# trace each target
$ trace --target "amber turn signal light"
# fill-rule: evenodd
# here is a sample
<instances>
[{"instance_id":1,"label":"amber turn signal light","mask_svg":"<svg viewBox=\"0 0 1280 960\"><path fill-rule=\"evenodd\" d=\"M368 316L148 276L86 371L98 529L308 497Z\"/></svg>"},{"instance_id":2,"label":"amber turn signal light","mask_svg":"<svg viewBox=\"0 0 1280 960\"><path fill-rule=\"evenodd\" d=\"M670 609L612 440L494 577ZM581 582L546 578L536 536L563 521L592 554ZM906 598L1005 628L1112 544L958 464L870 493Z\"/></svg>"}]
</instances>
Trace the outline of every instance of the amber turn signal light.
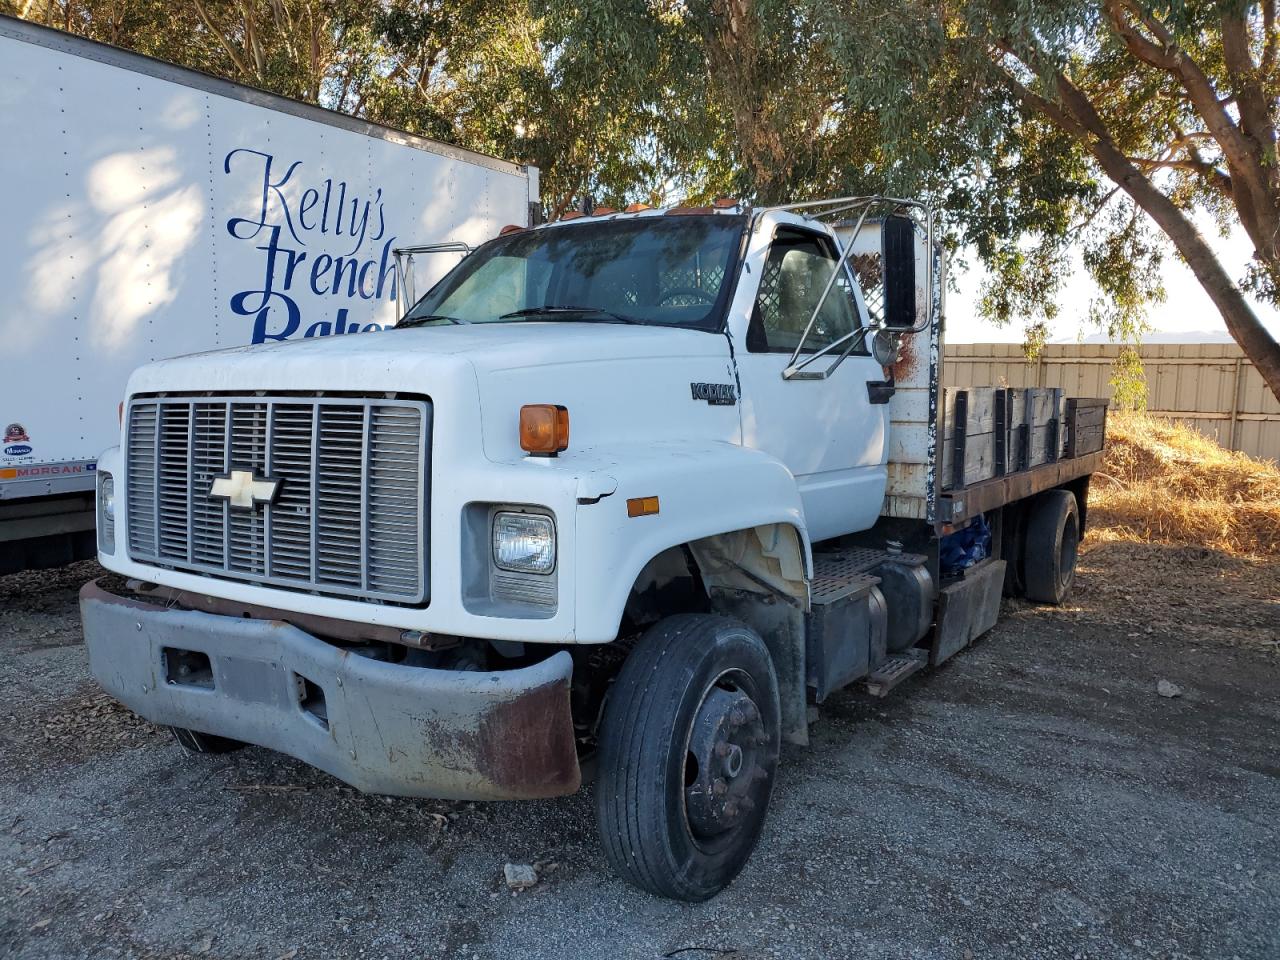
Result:
<instances>
[{"instance_id":1,"label":"amber turn signal light","mask_svg":"<svg viewBox=\"0 0 1280 960\"><path fill-rule=\"evenodd\" d=\"M654 496L632 498L627 500L628 517L632 518L657 514L660 510L659 498Z\"/></svg>"},{"instance_id":2,"label":"amber turn signal light","mask_svg":"<svg viewBox=\"0 0 1280 960\"><path fill-rule=\"evenodd\" d=\"M566 407L552 404L529 404L520 409L519 431L521 448L530 454L542 456L553 456L567 449L569 440L569 415Z\"/></svg>"}]
</instances>

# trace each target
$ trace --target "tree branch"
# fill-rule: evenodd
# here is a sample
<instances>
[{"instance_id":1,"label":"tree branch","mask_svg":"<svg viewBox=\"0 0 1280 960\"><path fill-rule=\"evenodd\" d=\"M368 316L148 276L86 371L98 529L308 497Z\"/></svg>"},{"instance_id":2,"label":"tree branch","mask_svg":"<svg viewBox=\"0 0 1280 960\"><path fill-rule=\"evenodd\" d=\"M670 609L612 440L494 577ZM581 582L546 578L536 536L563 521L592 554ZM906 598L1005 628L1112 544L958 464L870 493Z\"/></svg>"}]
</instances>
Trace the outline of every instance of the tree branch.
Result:
<instances>
[{"instance_id":1,"label":"tree branch","mask_svg":"<svg viewBox=\"0 0 1280 960\"><path fill-rule=\"evenodd\" d=\"M1179 47L1170 33L1156 18L1145 15L1131 0L1106 0L1105 9L1112 25L1133 55L1149 65L1165 71L1177 78L1187 93L1192 104L1219 145L1233 174L1241 176L1251 191L1263 190L1266 177L1245 136L1226 111L1210 81L1195 60ZM1134 16L1156 37L1157 43L1143 35L1128 18Z\"/></svg>"},{"instance_id":2,"label":"tree branch","mask_svg":"<svg viewBox=\"0 0 1280 960\"><path fill-rule=\"evenodd\" d=\"M1262 7L1264 42L1260 66L1265 78L1269 78L1276 64L1277 44L1280 39L1276 27L1276 7L1275 0L1263 0Z\"/></svg>"},{"instance_id":3,"label":"tree branch","mask_svg":"<svg viewBox=\"0 0 1280 960\"><path fill-rule=\"evenodd\" d=\"M1120 190L1120 186L1115 186L1108 192L1088 215L1077 224L1069 228L1066 234L1066 239L1070 242L1074 241L1096 218L1112 199Z\"/></svg>"},{"instance_id":4,"label":"tree branch","mask_svg":"<svg viewBox=\"0 0 1280 960\"><path fill-rule=\"evenodd\" d=\"M1198 140L1214 140L1213 135L1206 131L1183 132L1175 127L1175 138L1169 142L1167 147L1168 151L1175 152L1180 149L1187 148L1194 150L1193 143Z\"/></svg>"},{"instance_id":5,"label":"tree branch","mask_svg":"<svg viewBox=\"0 0 1280 960\"><path fill-rule=\"evenodd\" d=\"M1263 94L1259 72L1253 61L1250 45L1250 39L1244 18L1228 7L1221 19L1224 59L1236 99L1240 115L1240 126L1244 135L1251 143L1251 151L1256 160L1262 162L1276 142L1276 133L1270 118L1267 99Z\"/></svg>"},{"instance_id":6,"label":"tree branch","mask_svg":"<svg viewBox=\"0 0 1280 960\"><path fill-rule=\"evenodd\" d=\"M1280 398L1280 347L1262 324L1241 291L1188 216L1118 149L1093 104L1060 70L1054 76L1059 103L1052 102L1028 89L1011 75L1005 79L1025 103L1049 108L1044 113L1055 122L1064 117L1068 122L1061 127L1082 142L1108 177L1129 195L1166 235L1189 266L1219 311L1229 331L1251 359L1273 393Z\"/></svg>"},{"instance_id":7,"label":"tree branch","mask_svg":"<svg viewBox=\"0 0 1280 960\"><path fill-rule=\"evenodd\" d=\"M1189 159L1153 159L1130 157L1124 158L1142 170L1165 169L1174 169L1198 174L1210 181L1212 186L1225 194L1228 198L1232 198L1230 176L1208 161Z\"/></svg>"},{"instance_id":8,"label":"tree branch","mask_svg":"<svg viewBox=\"0 0 1280 960\"><path fill-rule=\"evenodd\" d=\"M1015 78L1001 64L996 64L999 76L1010 90L1026 106L1047 116L1077 139L1087 143L1090 137L1090 131L1065 112L1060 105L1036 93ZM1007 40L996 40L994 44L1001 53L1016 60L1023 66L1031 69L1026 57L1020 56Z\"/></svg>"},{"instance_id":9,"label":"tree branch","mask_svg":"<svg viewBox=\"0 0 1280 960\"><path fill-rule=\"evenodd\" d=\"M221 30L215 26L208 14L201 0L193 0L193 4L200 19L232 61L245 80L252 80L255 75L236 49L226 38Z\"/></svg>"}]
</instances>

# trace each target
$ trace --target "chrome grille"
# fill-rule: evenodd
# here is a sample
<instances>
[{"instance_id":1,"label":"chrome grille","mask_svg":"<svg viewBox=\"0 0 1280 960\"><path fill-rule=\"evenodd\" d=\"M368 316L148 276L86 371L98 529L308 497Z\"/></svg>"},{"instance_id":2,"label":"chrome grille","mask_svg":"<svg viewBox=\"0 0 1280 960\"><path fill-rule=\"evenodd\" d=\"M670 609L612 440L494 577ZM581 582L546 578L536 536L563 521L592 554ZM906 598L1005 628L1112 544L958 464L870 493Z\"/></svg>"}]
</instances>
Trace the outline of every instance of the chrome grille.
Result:
<instances>
[{"instance_id":1,"label":"chrome grille","mask_svg":"<svg viewBox=\"0 0 1280 960\"><path fill-rule=\"evenodd\" d=\"M134 398L129 407L126 472L129 550L134 559L178 569L328 594L415 603L426 600L426 453L429 448L430 404L424 401L336 397L196 397ZM243 510L209 494L214 480L234 470L251 470L256 477L280 481L274 501Z\"/></svg>"}]
</instances>

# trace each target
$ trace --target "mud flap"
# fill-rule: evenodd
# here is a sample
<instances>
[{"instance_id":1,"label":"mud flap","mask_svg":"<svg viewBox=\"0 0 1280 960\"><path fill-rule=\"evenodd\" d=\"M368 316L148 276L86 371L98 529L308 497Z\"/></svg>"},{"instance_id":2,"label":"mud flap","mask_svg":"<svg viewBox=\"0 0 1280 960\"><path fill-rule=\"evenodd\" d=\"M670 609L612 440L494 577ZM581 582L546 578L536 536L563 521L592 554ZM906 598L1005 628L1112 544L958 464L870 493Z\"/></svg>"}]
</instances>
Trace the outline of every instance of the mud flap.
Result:
<instances>
[{"instance_id":1,"label":"mud flap","mask_svg":"<svg viewBox=\"0 0 1280 960\"><path fill-rule=\"evenodd\" d=\"M1006 561L992 559L983 562L965 571L964 578L943 588L939 593L937 619L931 645L929 663L935 666L943 662L994 626L998 619L1005 575Z\"/></svg>"}]
</instances>

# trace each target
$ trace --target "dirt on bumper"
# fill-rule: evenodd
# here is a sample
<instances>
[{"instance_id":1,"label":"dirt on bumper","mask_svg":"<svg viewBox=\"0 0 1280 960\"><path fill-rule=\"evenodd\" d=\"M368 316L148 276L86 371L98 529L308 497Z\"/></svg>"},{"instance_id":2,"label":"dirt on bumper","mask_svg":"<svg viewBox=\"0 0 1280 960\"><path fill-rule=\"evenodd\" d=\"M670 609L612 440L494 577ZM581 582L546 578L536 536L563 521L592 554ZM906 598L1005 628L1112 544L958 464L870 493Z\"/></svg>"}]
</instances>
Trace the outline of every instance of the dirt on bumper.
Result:
<instances>
[{"instance_id":1,"label":"dirt on bumper","mask_svg":"<svg viewBox=\"0 0 1280 960\"><path fill-rule=\"evenodd\" d=\"M387 663L349 652L284 622L236 618L162 606L111 594L92 581L80 591L80 606L92 674L106 691L147 720L242 740L291 755L369 793L454 799L532 799L576 792L581 782L570 710L569 685L573 660L563 651L529 667L499 672L449 671Z\"/></svg>"}]
</instances>

